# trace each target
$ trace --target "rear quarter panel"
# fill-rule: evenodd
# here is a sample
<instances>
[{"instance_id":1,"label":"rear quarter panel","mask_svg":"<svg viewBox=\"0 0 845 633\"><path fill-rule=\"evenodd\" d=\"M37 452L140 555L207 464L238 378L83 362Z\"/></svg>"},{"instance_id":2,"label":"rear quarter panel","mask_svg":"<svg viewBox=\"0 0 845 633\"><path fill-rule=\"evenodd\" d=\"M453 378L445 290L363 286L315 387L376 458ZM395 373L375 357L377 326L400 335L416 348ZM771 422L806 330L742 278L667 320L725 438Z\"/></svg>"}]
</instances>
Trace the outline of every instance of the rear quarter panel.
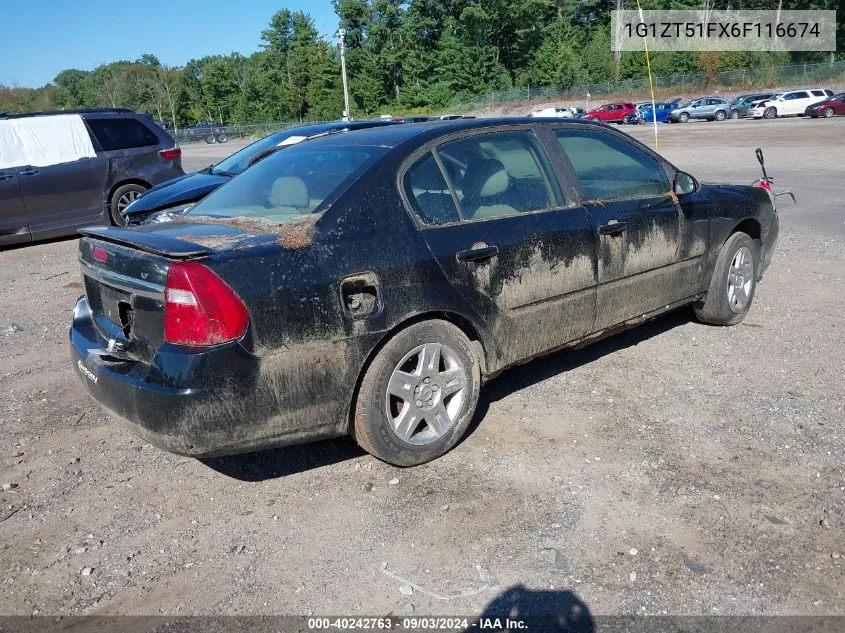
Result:
<instances>
[{"instance_id":1,"label":"rear quarter panel","mask_svg":"<svg viewBox=\"0 0 845 633\"><path fill-rule=\"evenodd\" d=\"M258 363L251 406L272 417L278 434L296 433L300 427L313 432L315 421L324 421L326 436L346 434L348 415L358 380L368 360L391 332L405 322L424 313L449 311L471 321L474 316L446 279L404 208L389 171L396 168L391 163L368 174L317 220L313 235L295 247L270 244L239 252L220 253L207 262L243 299L251 313L250 344ZM356 319L345 309L341 289L343 279L364 273L374 275L378 282L379 306L368 316Z\"/></svg>"},{"instance_id":2,"label":"rear quarter panel","mask_svg":"<svg viewBox=\"0 0 845 633\"><path fill-rule=\"evenodd\" d=\"M760 187L741 185L709 184L703 183L700 190L701 200L707 205L710 216L710 250L708 256L708 270L712 271L722 246L742 222L752 222L759 226L760 238L764 243L775 216L775 209L769 194Z\"/></svg>"}]
</instances>

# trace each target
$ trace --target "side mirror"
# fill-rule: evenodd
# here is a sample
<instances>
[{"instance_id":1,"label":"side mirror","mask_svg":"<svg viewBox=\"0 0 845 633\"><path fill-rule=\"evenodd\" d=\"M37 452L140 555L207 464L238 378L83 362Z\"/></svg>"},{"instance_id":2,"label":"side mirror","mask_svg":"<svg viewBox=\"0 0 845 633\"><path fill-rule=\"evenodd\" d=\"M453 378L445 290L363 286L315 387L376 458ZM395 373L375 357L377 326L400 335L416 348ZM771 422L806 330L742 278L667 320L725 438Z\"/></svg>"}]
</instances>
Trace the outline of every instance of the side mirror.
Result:
<instances>
[{"instance_id":1,"label":"side mirror","mask_svg":"<svg viewBox=\"0 0 845 633\"><path fill-rule=\"evenodd\" d=\"M695 178L686 172L678 171L675 176L673 190L676 195L683 195L693 193L698 190L698 183Z\"/></svg>"}]
</instances>

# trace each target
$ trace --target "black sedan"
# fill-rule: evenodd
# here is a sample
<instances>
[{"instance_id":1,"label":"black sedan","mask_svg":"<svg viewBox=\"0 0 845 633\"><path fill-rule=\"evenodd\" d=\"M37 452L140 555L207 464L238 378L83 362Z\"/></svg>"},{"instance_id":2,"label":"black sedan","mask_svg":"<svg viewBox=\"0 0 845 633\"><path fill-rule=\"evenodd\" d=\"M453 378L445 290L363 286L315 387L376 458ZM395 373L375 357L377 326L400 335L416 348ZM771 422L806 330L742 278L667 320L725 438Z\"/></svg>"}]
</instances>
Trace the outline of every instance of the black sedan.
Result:
<instances>
[{"instance_id":1,"label":"black sedan","mask_svg":"<svg viewBox=\"0 0 845 633\"><path fill-rule=\"evenodd\" d=\"M361 129L394 124L394 121L333 122L288 128L272 134L259 140L236 152L215 165L210 166L198 172L187 174L160 184L147 191L144 195L126 208L122 213L127 224L137 224L147 219L153 214L160 211L179 212L201 199L239 174L252 164L257 157L275 148L282 148L295 144L313 136L340 131Z\"/></svg>"},{"instance_id":2,"label":"black sedan","mask_svg":"<svg viewBox=\"0 0 845 633\"><path fill-rule=\"evenodd\" d=\"M97 400L149 441L172 452L196 456L244 452L350 433L370 453L394 465L416 465L441 455L457 444L473 417L482 383L506 368L560 348L584 343L690 303L701 321L724 325L740 323L751 306L757 284L773 256L779 225L772 195L762 187L702 184L626 134L601 124L572 120L500 119L395 126L316 138L269 156L171 222L121 228L89 229L79 246L86 293L76 303L70 335L74 370Z\"/></svg>"}]
</instances>

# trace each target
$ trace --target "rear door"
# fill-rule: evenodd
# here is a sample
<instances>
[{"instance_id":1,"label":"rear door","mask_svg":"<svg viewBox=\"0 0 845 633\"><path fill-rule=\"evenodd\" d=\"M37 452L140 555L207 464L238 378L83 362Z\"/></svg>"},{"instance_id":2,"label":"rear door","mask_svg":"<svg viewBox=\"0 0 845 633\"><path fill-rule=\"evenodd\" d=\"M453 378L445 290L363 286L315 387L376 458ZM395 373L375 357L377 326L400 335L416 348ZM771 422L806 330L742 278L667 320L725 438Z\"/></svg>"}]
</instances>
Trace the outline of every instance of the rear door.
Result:
<instances>
[{"instance_id":1,"label":"rear door","mask_svg":"<svg viewBox=\"0 0 845 633\"><path fill-rule=\"evenodd\" d=\"M108 171L108 160L98 152L96 158L83 158L76 161L43 167L26 166L17 168L17 174L31 228L33 232L70 225L99 221L104 215L104 192Z\"/></svg>"},{"instance_id":2,"label":"rear door","mask_svg":"<svg viewBox=\"0 0 845 633\"><path fill-rule=\"evenodd\" d=\"M93 136L99 144L104 156L109 160L110 166L109 181L110 185L126 178L136 178L150 183L153 173L164 170L165 165L158 153L161 143L157 135L141 121L131 116L102 114L104 115L86 115L85 120ZM172 177L181 173L180 169L167 177ZM149 184L155 184L164 179L158 179Z\"/></svg>"},{"instance_id":3,"label":"rear door","mask_svg":"<svg viewBox=\"0 0 845 633\"><path fill-rule=\"evenodd\" d=\"M495 337L499 353L497 366L513 363L585 336L592 331L595 311L595 248L591 226L584 208L564 202L555 171L541 142L529 127L518 127L458 134L417 158L404 175L404 191L420 223L421 233L450 283L462 294Z\"/></svg>"},{"instance_id":4,"label":"rear door","mask_svg":"<svg viewBox=\"0 0 845 633\"><path fill-rule=\"evenodd\" d=\"M21 241L19 235L23 233L28 235L28 223L23 200L18 181L16 170L12 168L0 169L0 244L16 241Z\"/></svg>"},{"instance_id":5,"label":"rear door","mask_svg":"<svg viewBox=\"0 0 845 633\"><path fill-rule=\"evenodd\" d=\"M556 137L571 166L579 196L593 224L597 254L597 314L594 328L598 331L674 304L698 292L701 284L702 261L709 239L709 222L706 209L699 205L682 210L671 188L669 176L663 162L622 135L605 130L571 126L556 129Z\"/></svg>"}]
</instances>

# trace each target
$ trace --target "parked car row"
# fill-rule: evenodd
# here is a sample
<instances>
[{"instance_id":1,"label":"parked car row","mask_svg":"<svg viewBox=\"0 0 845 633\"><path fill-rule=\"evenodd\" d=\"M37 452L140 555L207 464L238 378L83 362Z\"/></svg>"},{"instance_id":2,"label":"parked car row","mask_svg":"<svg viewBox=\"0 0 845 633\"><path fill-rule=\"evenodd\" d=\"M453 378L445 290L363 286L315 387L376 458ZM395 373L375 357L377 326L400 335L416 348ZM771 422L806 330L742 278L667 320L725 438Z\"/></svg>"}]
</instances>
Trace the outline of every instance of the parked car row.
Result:
<instances>
[{"instance_id":1,"label":"parked car row","mask_svg":"<svg viewBox=\"0 0 845 633\"><path fill-rule=\"evenodd\" d=\"M777 93L765 93L743 94L730 101L722 96L704 96L689 100L678 97L668 102L643 102L639 103L627 102L608 103L588 112L573 107L549 106L534 111L527 116L550 118L581 118L609 123L634 124L658 122L685 123L691 120L723 121L727 119L752 118L770 119L785 116L831 117L845 114L845 93L836 94L830 89L814 88Z\"/></svg>"}]
</instances>

